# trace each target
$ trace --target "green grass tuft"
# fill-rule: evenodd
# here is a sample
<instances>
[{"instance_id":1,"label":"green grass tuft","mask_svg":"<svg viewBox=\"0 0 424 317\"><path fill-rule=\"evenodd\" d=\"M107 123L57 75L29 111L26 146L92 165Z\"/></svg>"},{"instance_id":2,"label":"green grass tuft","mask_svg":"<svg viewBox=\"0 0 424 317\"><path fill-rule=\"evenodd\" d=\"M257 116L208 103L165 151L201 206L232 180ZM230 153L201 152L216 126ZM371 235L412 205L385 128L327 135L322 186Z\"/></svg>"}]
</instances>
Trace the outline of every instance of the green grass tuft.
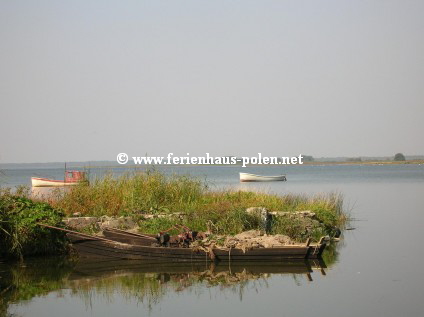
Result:
<instances>
[{"instance_id":1,"label":"green grass tuft","mask_svg":"<svg viewBox=\"0 0 424 317\"><path fill-rule=\"evenodd\" d=\"M39 222L51 225L58 225L61 221L64 213L62 213L45 202L36 202L26 197L21 189L12 194L10 189L2 189L0 192L0 257L5 257L22 258L23 255L48 254L54 254L65 248L65 241L63 233L47 229L37 225Z\"/></svg>"},{"instance_id":2,"label":"green grass tuft","mask_svg":"<svg viewBox=\"0 0 424 317\"><path fill-rule=\"evenodd\" d=\"M274 220L273 233L282 233L298 240L323 233L330 234L333 227L342 225L346 219L343 209L343 197L336 193L324 194L311 197L293 194L279 195L264 193L229 190L211 191L205 182L192 177L175 175L167 176L156 171L148 172L136 172L115 178L111 175L96 180L89 185L83 184L75 187L68 191L57 191L52 203L54 207L64 211L67 216L79 211L83 216L100 216L104 215L113 216L130 215L139 220L140 230L146 233L156 233L166 229L177 223L182 224L194 230L205 231L208 226L216 233L223 234L234 234L247 230L261 228L261 219L257 216L246 214L245 209L251 207L264 207L272 211L298 211L309 210L315 212L318 220L322 223L323 228L304 229L310 224L291 218ZM155 218L147 220L142 220L144 214L171 214L174 213L183 213L187 216L180 218Z\"/></svg>"}]
</instances>

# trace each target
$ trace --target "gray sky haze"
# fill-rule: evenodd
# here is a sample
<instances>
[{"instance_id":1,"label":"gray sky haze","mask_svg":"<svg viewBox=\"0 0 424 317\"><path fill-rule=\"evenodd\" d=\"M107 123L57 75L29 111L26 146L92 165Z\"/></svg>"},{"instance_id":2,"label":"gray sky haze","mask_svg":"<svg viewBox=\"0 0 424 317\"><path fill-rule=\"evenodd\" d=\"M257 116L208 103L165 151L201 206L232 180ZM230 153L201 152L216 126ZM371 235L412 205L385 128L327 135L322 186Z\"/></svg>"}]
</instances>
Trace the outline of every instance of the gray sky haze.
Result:
<instances>
[{"instance_id":1,"label":"gray sky haze","mask_svg":"<svg viewBox=\"0 0 424 317\"><path fill-rule=\"evenodd\" d=\"M207 152L213 155L254 155L285 156L303 154L317 156L386 156L401 152L405 154L423 154L424 110L424 1L328 1L55 1L2 1L0 8L0 163L107 160L115 160L117 153L125 152L132 156L178 154L202 155Z\"/></svg>"}]
</instances>

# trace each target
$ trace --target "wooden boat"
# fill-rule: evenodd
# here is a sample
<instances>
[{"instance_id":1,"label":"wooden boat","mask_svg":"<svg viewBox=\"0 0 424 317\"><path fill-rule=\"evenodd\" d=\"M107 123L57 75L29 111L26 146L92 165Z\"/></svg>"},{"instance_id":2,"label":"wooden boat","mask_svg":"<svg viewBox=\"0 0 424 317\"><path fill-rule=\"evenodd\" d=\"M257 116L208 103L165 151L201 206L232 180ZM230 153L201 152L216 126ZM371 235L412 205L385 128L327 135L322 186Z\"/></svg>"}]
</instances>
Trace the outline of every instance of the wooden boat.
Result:
<instances>
[{"instance_id":1,"label":"wooden boat","mask_svg":"<svg viewBox=\"0 0 424 317\"><path fill-rule=\"evenodd\" d=\"M285 175L270 176L266 176L258 175L247 173L239 173L240 175L240 181L243 182L257 182L276 181L285 181L287 180Z\"/></svg>"},{"instance_id":2,"label":"wooden boat","mask_svg":"<svg viewBox=\"0 0 424 317\"><path fill-rule=\"evenodd\" d=\"M156 235L132 233L127 231L122 230L113 228L107 228L102 231L105 237L111 240L123 243L142 246L151 246L157 242ZM320 258L321 255L325 248L326 244L323 236L317 244L310 244L310 240L309 238L305 244L305 246L309 248L307 258L312 259ZM219 254L224 257L224 254L219 250L222 250L218 248L213 250L214 254ZM264 250L266 248L260 248L260 250ZM231 249L236 250L235 253L239 249ZM272 249L277 249L275 248L269 248Z\"/></svg>"},{"instance_id":3,"label":"wooden boat","mask_svg":"<svg viewBox=\"0 0 424 317\"><path fill-rule=\"evenodd\" d=\"M85 172L72 170L66 170L64 180L56 180L45 178L31 177L32 186L35 187L56 187L71 186L78 185L79 183L87 181L86 178Z\"/></svg>"},{"instance_id":4,"label":"wooden boat","mask_svg":"<svg viewBox=\"0 0 424 317\"><path fill-rule=\"evenodd\" d=\"M150 246L157 243L156 235L148 234L142 234L134 233L114 228L103 228L103 235L108 239L119 242L128 244L137 245Z\"/></svg>"},{"instance_id":5,"label":"wooden boat","mask_svg":"<svg viewBox=\"0 0 424 317\"><path fill-rule=\"evenodd\" d=\"M269 248L256 248L248 250L236 249L237 248L229 249L214 248L210 250L199 248L165 247L159 247L127 244L107 239L76 233L69 233L66 234L81 257L102 257L120 259L147 260L160 260L176 262L185 262L208 261L216 260L221 261L285 261L289 259L303 259L311 257L318 257L323 248L317 247L315 252L311 252L310 246L302 245L290 245L281 247Z\"/></svg>"},{"instance_id":6,"label":"wooden boat","mask_svg":"<svg viewBox=\"0 0 424 317\"><path fill-rule=\"evenodd\" d=\"M254 261L258 262L267 261L286 261L292 259L310 259L319 258L325 248L325 242L322 237L317 245L310 245L310 239L304 244L267 248L256 248L245 250L234 248L222 248L216 247L209 249L198 247L189 248L181 247L168 247L137 245L119 242L108 239L102 237L94 236L43 224L38 224L44 227L67 232L67 236L78 253L82 257L98 257L112 259L155 260L154 261L189 262L204 261Z\"/></svg>"}]
</instances>

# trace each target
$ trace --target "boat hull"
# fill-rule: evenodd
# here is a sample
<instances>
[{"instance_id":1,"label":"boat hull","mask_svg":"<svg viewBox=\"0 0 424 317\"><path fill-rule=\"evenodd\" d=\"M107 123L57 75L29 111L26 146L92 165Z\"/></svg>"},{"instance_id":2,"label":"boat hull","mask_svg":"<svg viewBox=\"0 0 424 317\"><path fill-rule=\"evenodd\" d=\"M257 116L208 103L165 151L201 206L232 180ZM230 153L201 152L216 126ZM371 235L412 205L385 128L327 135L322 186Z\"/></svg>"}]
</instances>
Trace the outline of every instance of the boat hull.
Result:
<instances>
[{"instance_id":1,"label":"boat hull","mask_svg":"<svg viewBox=\"0 0 424 317\"><path fill-rule=\"evenodd\" d=\"M164 247L158 247L123 243L107 239L100 239L96 237L91 238L86 235L82 235L75 233L68 233L67 236L71 241L73 246L82 257L99 257L113 259L152 260L162 261L183 262L212 261L210 260L227 261L286 261L290 259L298 259L315 258L319 257L324 249L325 245L310 246L306 245L293 245L271 248L256 248L248 250L215 248L212 250L207 250L202 248ZM121 235L120 239L124 239Z\"/></svg>"},{"instance_id":2,"label":"boat hull","mask_svg":"<svg viewBox=\"0 0 424 317\"><path fill-rule=\"evenodd\" d=\"M157 243L157 240L154 235L148 234L141 234L133 233L118 229L114 228L106 228L102 231L104 235L107 239L119 242L133 245L146 246L151 246ZM311 259L320 258L325 248L326 244L321 241L317 244L308 244L309 249L308 249L306 257ZM294 250L286 249L284 252L289 253ZM226 255L221 252L217 251L223 258ZM243 252L243 257L245 254ZM279 251L282 252L282 250Z\"/></svg>"},{"instance_id":3,"label":"boat hull","mask_svg":"<svg viewBox=\"0 0 424 317\"><path fill-rule=\"evenodd\" d=\"M285 181L287 180L285 175L269 176L264 176L247 173L239 173L240 175L240 181L243 182L260 182L279 181Z\"/></svg>"},{"instance_id":4,"label":"boat hull","mask_svg":"<svg viewBox=\"0 0 424 317\"><path fill-rule=\"evenodd\" d=\"M62 180L55 180L43 178L41 178L31 177L32 187L54 187L73 186L77 185L82 182L79 181L73 182L68 181L66 182L65 182Z\"/></svg>"},{"instance_id":5,"label":"boat hull","mask_svg":"<svg viewBox=\"0 0 424 317\"><path fill-rule=\"evenodd\" d=\"M176 248L154 247L122 243L106 239L89 238L85 235L81 235L72 233L67 233L67 237L72 241L72 245L77 251L80 257L95 258L121 259L132 260L145 260L179 262L187 262L208 261L209 259L208 255L205 251L188 248Z\"/></svg>"}]
</instances>

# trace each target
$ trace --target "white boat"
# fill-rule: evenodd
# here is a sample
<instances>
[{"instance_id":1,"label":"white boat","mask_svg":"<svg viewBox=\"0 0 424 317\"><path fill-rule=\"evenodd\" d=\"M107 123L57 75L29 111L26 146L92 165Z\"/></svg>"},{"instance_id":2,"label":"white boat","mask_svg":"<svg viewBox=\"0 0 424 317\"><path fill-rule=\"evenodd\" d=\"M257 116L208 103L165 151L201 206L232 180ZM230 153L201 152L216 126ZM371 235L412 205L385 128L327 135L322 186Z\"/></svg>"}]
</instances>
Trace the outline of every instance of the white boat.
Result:
<instances>
[{"instance_id":1,"label":"white boat","mask_svg":"<svg viewBox=\"0 0 424 317\"><path fill-rule=\"evenodd\" d=\"M31 177L32 187L56 187L69 186L76 185L80 182L65 182L62 180L55 180L44 178Z\"/></svg>"},{"instance_id":2,"label":"white boat","mask_svg":"<svg viewBox=\"0 0 424 317\"><path fill-rule=\"evenodd\" d=\"M270 176L266 176L258 175L247 173L239 173L240 175L240 181L243 182L252 182L271 181L285 181L287 180L285 175Z\"/></svg>"},{"instance_id":3,"label":"white boat","mask_svg":"<svg viewBox=\"0 0 424 317\"><path fill-rule=\"evenodd\" d=\"M66 171L64 180L55 180L46 178L32 177L31 176L32 187L54 187L73 186L78 184L82 182L86 182L85 172L79 171Z\"/></svg>"}]
</instances>

